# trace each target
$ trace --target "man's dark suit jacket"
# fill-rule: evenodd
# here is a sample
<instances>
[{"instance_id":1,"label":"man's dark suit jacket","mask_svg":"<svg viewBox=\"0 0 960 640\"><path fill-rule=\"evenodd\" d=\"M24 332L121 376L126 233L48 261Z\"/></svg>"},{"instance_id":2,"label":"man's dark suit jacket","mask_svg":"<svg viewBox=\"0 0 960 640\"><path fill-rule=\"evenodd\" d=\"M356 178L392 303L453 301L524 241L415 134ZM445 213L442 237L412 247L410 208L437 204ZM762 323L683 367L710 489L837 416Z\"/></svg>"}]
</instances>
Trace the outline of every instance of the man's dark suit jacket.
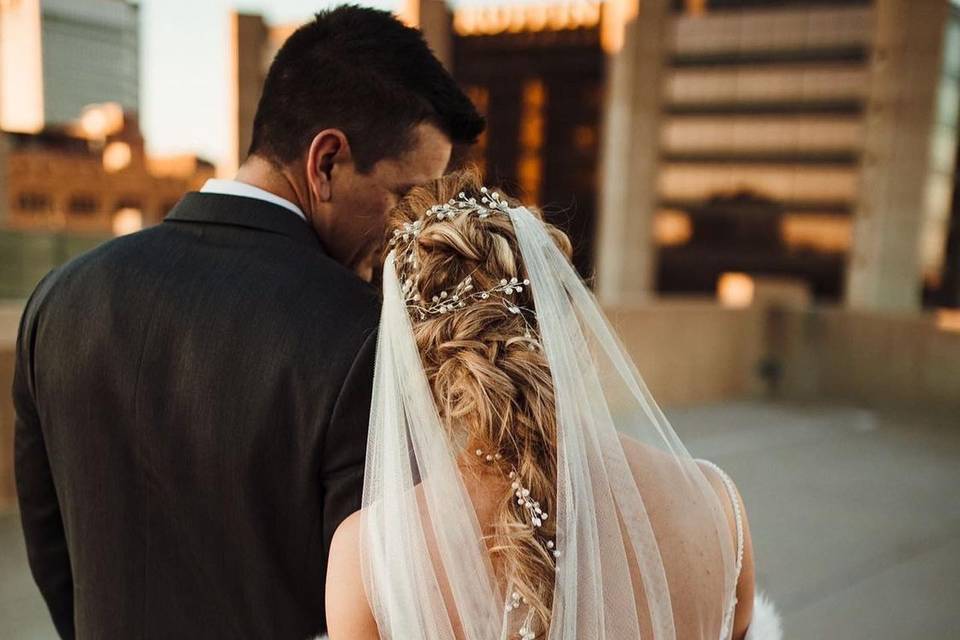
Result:
<instances>
[{"instance_id":1,"label":"man's dark suit jacket","mask_svg":"<svg viewBox=\"0 0 960 640\"><path fill-rule=\"evenodd\" d=\"M312 228L290 211L265 201L226 195L192 192L156 227L112 241L52 272L38 285L25 310L19 333L14 387L16 479L30 566L62 637L88 639L304 639L325 629L324 586L329 544L336 526L360 505L379 304L376 291L326 255Z\"/></svg>"}]
</instances>

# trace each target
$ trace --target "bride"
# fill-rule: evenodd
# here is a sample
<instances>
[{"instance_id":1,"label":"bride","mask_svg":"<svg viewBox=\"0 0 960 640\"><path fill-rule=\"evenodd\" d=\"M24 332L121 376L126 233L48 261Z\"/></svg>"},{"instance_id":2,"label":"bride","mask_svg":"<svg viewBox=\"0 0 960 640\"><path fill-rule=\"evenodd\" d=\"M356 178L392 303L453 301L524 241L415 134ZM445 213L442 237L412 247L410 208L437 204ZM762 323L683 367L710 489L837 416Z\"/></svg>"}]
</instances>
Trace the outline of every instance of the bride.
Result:
<instances>
[{"instance_id":1,"label":"bride","mask_svg":"<svg viewBox=\"0 0 960 640\"><path fill-rule=\"evenodd\" d=\"M339 526L331 547L326 590L329 639L461 640L572 640L780 638L779 621L771 605L754 594L754 569L747 518L733 482L713 464L692 459L653 400L597 304L569 263L570 240L537 212L480 185L474 172L461 172L411 192L389 216L390 251L384 262L384 288L362 509Z\"/></svg>"}]
</instances>

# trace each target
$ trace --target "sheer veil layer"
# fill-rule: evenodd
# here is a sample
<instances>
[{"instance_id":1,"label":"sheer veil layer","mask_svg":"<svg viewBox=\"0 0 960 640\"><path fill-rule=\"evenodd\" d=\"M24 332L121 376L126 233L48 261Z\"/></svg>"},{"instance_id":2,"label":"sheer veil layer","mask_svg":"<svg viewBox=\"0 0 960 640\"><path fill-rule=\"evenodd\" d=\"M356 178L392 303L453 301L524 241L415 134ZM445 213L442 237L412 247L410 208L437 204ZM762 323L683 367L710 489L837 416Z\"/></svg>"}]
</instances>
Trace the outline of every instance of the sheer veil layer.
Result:
<instances>
[{"instance_id":1,"label":"sheer veil layer","mask_svg":"<svg viewBox=\"0 0 960 640\"><path fill-rule=\"evenodd\" d=\"M556 402L558 467L555 523L556 568L550 628L529 630L523 607L511 607L510 576L497 576L457 464L463 450L444 430L419 355L393 252L384 264L384 302L380 328L361 520L361 549L364 583L382 638L438 640L524 638L623 640L629 638L727 638L736 580L735 547L722 501L665 418L589 290L551 239L543 223L525 207L503 207L515 227L523 272L515 275L530 281L540 344L550 368Z\"/></svg>"}]
</instances>

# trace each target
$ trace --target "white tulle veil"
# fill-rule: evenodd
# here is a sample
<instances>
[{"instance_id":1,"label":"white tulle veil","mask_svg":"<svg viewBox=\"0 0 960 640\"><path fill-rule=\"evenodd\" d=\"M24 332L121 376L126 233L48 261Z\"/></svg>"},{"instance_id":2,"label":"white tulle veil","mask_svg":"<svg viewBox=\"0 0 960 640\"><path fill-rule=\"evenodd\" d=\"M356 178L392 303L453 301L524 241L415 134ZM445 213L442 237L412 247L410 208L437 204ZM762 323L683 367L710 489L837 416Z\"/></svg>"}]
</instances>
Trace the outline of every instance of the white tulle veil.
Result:
<instances>
[{"instance_id":1,"label":"white tulle veil","mask_svg":"<svg viewBox=\"0 0 960 640\"><path fill-rule=\"evenodd\" d=\"M508 215L515 228L523 272L515 275L530 281L539 338L551 371L556 400L558 476L555 519L557 560L550 630L535 629L530 638L621 640L639 638L671 639L681 636L677 621L682 614L686 627L708 628L729 609L736 579L733 546L722 502L661 412L593 297L535 215L523 207L505 207L496 215ZM463 453L443 429L414 339L413 328L392 252L384 263L384 299L378 346L361 521L361 548L365 588L382 637L400 640L487 640L524 637L522 610L511 609L508 578L496 576L456 462ZM687 526L697 528L703 550L703 575L716 580L716 603L707 607L688 602L684 594L686 576L676 575L692 553L674 533ZM639 482L620 437L629 436L650 463Z\"/></svg>"}]
</instances>

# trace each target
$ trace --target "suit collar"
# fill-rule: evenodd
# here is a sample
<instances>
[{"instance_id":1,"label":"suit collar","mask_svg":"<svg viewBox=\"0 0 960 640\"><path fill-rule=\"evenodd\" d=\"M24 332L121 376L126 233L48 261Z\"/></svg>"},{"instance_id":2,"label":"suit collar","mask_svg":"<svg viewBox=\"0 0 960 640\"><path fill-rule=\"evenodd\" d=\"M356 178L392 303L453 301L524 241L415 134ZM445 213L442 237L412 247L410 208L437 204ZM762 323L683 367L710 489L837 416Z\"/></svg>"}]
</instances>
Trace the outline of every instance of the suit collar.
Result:
<instances>
[{"instance_id":1,"label":"suit collar","mask_svg":"<svg viewBox=\"0 0 960 640\"><path fill-rule=\"evenodd\" d=\"M164 222L183 222L228 225L260 230L284 235L322 250L322 244L311 226L292 212L277 204L257 199L240 196L216 193L190 192L183 197L165 218Z\"/></svg>"},{"instance_id":2,"label":"suit collar","mask_svg":"<svg viewBox=\"0 0 960 640\"><path fill-rule=\"evenodd\" d=\"M216 193L254 198L277 204L289 210L306 222L306 218L300 207L288 200L278 195L260 188L254 185L235 180L209 178L200 190L202 192Z\"/></svg>"}]
</instances>

